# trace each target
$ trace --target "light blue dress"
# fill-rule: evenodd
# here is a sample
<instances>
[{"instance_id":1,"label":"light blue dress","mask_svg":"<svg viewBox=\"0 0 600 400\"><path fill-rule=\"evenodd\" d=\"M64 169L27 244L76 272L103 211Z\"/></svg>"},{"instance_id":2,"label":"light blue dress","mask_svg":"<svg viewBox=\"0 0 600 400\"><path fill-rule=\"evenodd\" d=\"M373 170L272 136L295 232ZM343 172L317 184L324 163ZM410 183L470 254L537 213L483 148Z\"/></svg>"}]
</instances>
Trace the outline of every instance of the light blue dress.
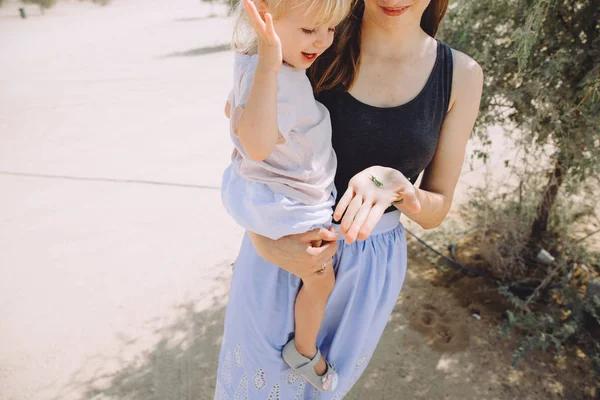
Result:
<instances>
[{"instance_id":1,"label":"light blue dress","mask_svg":"<svg viewBox=\"0 0 600 400\"><path fill-rule=\"evenodd\" d=\"M281 353L283 347L294 334L294 304L301 282L299 278L264 260L257 254L249 237L245 236L234 268L225 320L224 334L220 353L215 394L216 400L267 399L272 400L303 399L340 400L349 392L366 368L381 336L399 295L406 273L407 257L405 231L399 221L400 211L385 214L368 239L348 246L341 240L334 261L336 283L328 301L317 344L326 358L335 365L339 375L339 385L334 393L318 392L302 378L294 374L282 358Z\"/></svg>"}]
</instances>

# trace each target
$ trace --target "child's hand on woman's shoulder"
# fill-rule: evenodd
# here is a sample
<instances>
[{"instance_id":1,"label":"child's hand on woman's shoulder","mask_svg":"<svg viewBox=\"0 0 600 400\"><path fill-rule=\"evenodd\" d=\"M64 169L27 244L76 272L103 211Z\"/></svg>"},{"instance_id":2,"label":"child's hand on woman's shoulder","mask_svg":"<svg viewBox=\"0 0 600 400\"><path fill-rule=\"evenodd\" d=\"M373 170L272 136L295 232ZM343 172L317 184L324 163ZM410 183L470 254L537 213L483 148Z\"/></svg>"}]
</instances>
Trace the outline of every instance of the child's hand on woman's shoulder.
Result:
<instances>
[{"instance_id":1,"label":"child's hand on woman's shoulder","mask_svg":"<svg viewBox=\"0 0 600 400\"><path fill-rule=\"evenodd\" d=\"M258 49L259 61L257 70L267 72L271 71L276 73L280 70L282 63L282 48L280 39L275 31L272 16L266 12L259 12L252 0L243 0L243 4L248 18L253 28L256 32L258 37Z\"/></svg>"}]
</instances>

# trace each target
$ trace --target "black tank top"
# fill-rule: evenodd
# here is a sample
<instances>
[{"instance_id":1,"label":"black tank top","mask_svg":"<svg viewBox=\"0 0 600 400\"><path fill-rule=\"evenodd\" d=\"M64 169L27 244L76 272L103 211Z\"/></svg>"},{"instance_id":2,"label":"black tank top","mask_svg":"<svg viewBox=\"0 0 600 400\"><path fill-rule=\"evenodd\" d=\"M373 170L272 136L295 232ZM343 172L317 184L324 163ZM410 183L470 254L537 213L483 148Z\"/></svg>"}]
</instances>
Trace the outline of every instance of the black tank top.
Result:
<instances>
[{"instance_id":1,"label":"black tank top","mask_svg":"<svg viewBox=\"0 0 600 400\"><path fill-rule=\"evenodd\" d=\"M436 150L441 127L449 106L453 73L453 59L451 49L445 43L438 41L437 56L433 69L423 89L414 99L402 105L384 108L367 105L359 101L344 91L330 91L321 93L316 97L330 112L332 127L332 142L338 161L335 183L338 192L336 204L346 190L349 180L360 171L375 165L390 167L398 170L414 183L422 171L430 164ZM386 212L393 211L395 207L390 207Z\"/></svg>"}]
</instances>

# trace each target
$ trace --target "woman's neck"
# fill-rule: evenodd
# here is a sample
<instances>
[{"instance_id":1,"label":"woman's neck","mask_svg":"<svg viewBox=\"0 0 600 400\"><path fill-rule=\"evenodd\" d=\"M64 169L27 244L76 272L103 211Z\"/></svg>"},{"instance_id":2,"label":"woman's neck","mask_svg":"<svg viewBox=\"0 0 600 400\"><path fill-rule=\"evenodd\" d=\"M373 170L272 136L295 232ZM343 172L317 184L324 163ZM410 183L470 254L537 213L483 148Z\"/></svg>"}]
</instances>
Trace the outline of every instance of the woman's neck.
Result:
<instances>
[{"instance_id":1,"label":"woman's neck","mask_svg":"<svg viewBox=\"0 0 600 400\"><path fill-rule=\"evenodd\" d=\"M362 23L361 30L361 52L366 55L371 55L384 58L401 59L422 55L421 53L426 50L426 46L422 46L431 38L421 28L419 23L415 22L406 24L401 26L393 26L387 27L380 24L365 13Z\"/></svg>"}]
</instances>

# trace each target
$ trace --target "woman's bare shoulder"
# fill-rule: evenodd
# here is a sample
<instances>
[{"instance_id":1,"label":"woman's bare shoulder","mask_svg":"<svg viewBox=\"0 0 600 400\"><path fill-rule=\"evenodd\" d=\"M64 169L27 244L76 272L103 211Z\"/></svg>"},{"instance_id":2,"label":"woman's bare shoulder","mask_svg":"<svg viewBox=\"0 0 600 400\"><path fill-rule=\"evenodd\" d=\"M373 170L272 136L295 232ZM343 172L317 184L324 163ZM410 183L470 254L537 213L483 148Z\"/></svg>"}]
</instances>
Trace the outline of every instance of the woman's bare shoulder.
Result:
<instances>
[{"instance_id":1,"label":"woman's bare shoulder","mask_svg":"<svg viewBox=\"0 0 600 400\"><path fill-rule=\"evenodd\" d=\"M452 49L453 55L453 80L451 100L451 106L456 101L462 98L480 94L484 76L481 66L469 56L459 51Z\"/></svg>"},{"instance_id":2,"label":"woman's bare shoulder","mask_svg":"<svg viewBox=\"0 0 600 400\"><path fill-rule=\"evenodd\" d=\"M454 66L455 72L469 72L474 73L472 72L477 72L482 74L482 69L480 65L474 60L469 56L462 52L454 49L452 49L453 56L454 60Z\"/></svg>"}]
</instances>

